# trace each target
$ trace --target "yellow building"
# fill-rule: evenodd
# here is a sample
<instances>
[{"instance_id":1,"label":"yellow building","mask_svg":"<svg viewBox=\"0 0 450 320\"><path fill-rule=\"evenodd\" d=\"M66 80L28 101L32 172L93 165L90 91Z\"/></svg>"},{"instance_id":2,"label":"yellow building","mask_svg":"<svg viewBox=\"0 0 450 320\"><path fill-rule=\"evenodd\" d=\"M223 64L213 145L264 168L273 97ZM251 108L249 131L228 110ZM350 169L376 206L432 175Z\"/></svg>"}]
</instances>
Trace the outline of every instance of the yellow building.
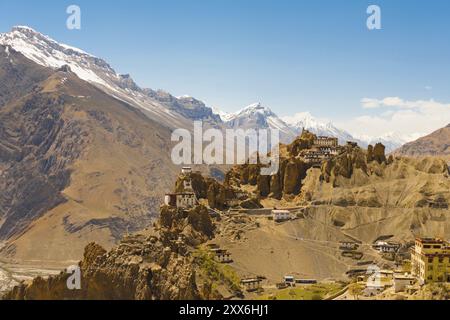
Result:
<instances>
[{"instance_id":1,"label":"yellow building","mask_svg":"<svg viewBox=\"0 0 450 320\"><path fill-rule=\"evenodd\" d=\"M427 238L418 238L415 242L415 246L412 250L411 255L412 274L417 278L420 284L424 284L438 282L450 282L450 244L444 240Z\"/></svg>"}]
</instances>

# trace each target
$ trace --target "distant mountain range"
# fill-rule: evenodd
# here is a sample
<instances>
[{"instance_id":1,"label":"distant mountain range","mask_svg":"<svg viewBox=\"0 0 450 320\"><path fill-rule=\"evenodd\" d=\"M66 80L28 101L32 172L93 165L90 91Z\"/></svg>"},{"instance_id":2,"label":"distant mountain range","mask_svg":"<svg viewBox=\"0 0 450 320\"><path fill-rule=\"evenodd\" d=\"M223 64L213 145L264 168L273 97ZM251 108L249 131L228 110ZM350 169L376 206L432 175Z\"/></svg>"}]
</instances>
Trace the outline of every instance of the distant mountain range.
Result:
<instances>
[{"instance_id":1,"label":"distant mountain range","mask_svg":"<svg viewBox=\"0 0 450 320\"><path fill-rule=\"evenodd\" d=\"M258 103L253 104L235 113L228 114L218 110L214 110L195 98L186 96L176 97L162 90L156 91L138 86L129 75L118 75L109 64L103 60L87 53L82 50L56 41L26 26L14 27L10 33L0 34L0 44L8 46L21 53L29 59L45 67L60 68L66 65L80 78L100 88L112 96L140 109L149 117L170 128L192 128L192 120L201 120L215 127L238 128L275 128L281 131L281 141L289 144L304 128L318 135L330 135L338 137L340 142L354 141L365 147L369 144L381 142L386 145L388 152L398 148L406 142L394 135L386 135L378 138L368 137L358 137L329 123L320 122L307 112L299 113L292 117L279 118L271 109Z\"/></svg>"},{"instance_id":2,"label":"distant mountain range","mask_svg":"<svg viewBox=\"0 0 450 320\"><path fill-rule=\"evenodd\" d=\"M366 147L370 144L383 143L386 147L388 153L398 148L406 142L399 137L393 134L384 135L378 138L354 136L350 133L333 125L333 122L323 122L316 119L309 112L298 113L294 116L290 117L279 117L269 108L264 106L260 103L254 103L237 112L228 114L217 110L214 111L228 127L245 129L254 128L268 128L280 130L281 135L280 137L282 142L289 143L293 141L304 129L321 136L333 136L338 138L340 144L344 144L348 141L357 142L361 147Z\"/></svg>"}]
</instances>

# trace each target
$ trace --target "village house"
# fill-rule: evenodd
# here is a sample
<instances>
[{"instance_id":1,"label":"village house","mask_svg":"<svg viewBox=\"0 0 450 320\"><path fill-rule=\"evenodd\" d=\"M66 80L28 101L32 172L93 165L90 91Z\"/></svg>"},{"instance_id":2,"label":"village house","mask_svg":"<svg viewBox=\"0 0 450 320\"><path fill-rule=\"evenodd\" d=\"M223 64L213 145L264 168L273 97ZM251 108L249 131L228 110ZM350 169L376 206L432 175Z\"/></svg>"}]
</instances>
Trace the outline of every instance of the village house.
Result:
<instances>
[{"instance_id":1,"label":"village house","mask_svg":"<svg viewBox=\"0 0 450 320\"><path fill-rule=\"evenodd\" d=\"M377 241L373 246L373 248L381 253L394 253L398 251L400 247L400 244L393 243L389 243L384 241Z\"/></svg>"},{"instance_id":2,"label":"village house","mask_svg":"<svg viewBox=\"0 0 450 320\"><path fill-rule=\"evenodd\" d=\"M383 292L388 288L393 286L393 278L384 276L387 274L383 274L379 273L368 278L365 289L364 290L364 294L367 296L374 296L379 294Z\"/></svg>"},{"instance_id":3,"label":"village house","mask_svg":"<svg viewBox=\"0 0 450 320\"><path fill-rule=\"evenodd\" d=\"M283 278L285 284L289 286L295 286L295 277L293 276L287 275L289 276L285 276L284 279Z\"/></svg>"},{"instance_id":4,"label":"village house","mask_svg":"<svg viewBox=\"0 0 450 320\"><path fill-rule=\"evenodd\" d=\"M261 282L262 280L258 278L247 278L249 279L245 279L241 280L241 284L245 287L246 291L248 292L259 291L257 290L261 289Z\"/></svg>"},{"instance_id":5,"label":"village house","mask_svg":"<svg viewBox=\"0 0 450 320\"><path fill-rule=\"evenodd\" d=\"M437 282L450 282L450 244L446 241L436 238L418 238L415 242L415 246L412 248L411 257L412 275L417 278L420 285Z\"/></svg>"},{"instance_id":6,"label":"village house","mask_svg":"<svg viewBox=\"0 0 450 320\"><path fill-rule=\"evenodd\" d=\"M341 243L340 241L340 250L351 251L357 250L359 248L359 244L355 242L342 241Z\"/></svg>"},{"instance_id":7,"label":"village house","mask_svg":"<svg viewBox=\"0 0 450 320\"><path fill-rule=\"evenodd\" d=\"M227 263L232 263L233 261L231 257L231 253L226 250L222 249L217 249L219 250L215 250L216 257L219 262L222 263L226 264Z\"/></svg>"},{"instance_id":8,"label":"village house","mask_svg":"<svg viewBox=\"0 0 450 320\"><path fill-rule=\"evenodd\" d=\"M386 284L379 282L375 281L371 282L373 281L366 283L366 286L363 292L364 292L364 295L371 297L379 294L386 290Z\"/></svg>"},{"instance_id":9,"label":"village house","mask_svg":"<svg viewBox=\"0 0 450 320\"><path fill-rule=\"evenodd\" d=\"M409 287L413 286L416 281L415 277L412 276L407 274L395 274L394 277L394 289L396 293L406 291Z\"/></svg>"},{"instance_id":10,"label":"village house","mask_svg":"<svg viewBox=\"0 0 450 320\"><path fill-rule=\"evenodd\" d=\"M288 221L292 219L292 215L291 215L290 211L286 210L272 210L272 217L275 222L281 222Z\"/></svg>"},{"instance_id":11,"label":"village house","mask_svg":"<svg viewBox=\"0 0 450 320\"><path fill-rule=\"evenodd\" d=\"M380 270L379 273L380 277L384 280L388 281L389 280L393 280L394 276L394 271L390 270Z\"/></svg>"}]
</instances>

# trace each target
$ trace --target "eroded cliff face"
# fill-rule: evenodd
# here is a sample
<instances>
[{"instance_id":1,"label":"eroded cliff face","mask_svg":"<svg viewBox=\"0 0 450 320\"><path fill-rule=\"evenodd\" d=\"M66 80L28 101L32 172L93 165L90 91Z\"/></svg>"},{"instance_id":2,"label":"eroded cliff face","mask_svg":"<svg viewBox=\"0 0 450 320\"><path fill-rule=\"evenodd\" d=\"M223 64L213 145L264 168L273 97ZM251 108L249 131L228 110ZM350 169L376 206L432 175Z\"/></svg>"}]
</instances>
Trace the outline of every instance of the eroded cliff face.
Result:
<instances>
[{"instance_id":1,"label":"eroded cliff face","mask_svg":"<svg viewBox=\"0 0 450 320\"><path fill-rule=\"evenodd\" d=\"M260 174L262 165L260 164L247 164L235 166L226 174L225 181L226 185L241 187L247 185L255 187L256 195L263 198L267 197L280 200L284 197L291 198L300 194L303 180L306 176L308 170L313 166L306 162L302 156L302 151L308 150L313 146L316 136L308 131L304 131L294 142L289 145L280 145L280 157L279 170L274 176L264 176Z\"/></svg>"},{"instance_id":2,"label":"eroded cliff face","mask_svg":"<svg viewBox=\"0 0 450 320\"><path fill-rule=\"evenodd\" d=\"M322 174L321 178L325 180L326 182L331 183L335 186L337 186L337 178L342 177L347 179L351 178L356 170L361 170L364 174L368 174L368 162L373 161L372 157L369 158L365 151L360 148L356 146L346 146L345 151L341 154L327 161L322 164ZM369 146L369 150L373 150L372 146Z\"/></svg>"},{"instance_id":3,"label":"eroded cliff face","mask_svg":"<svg viewBox=\"0 0 450 320\"><path fill-rule=\"evenodd\" d=\"M162 207L160 221L146 234L141 234L125 237L117 247L108 252L100 246L94 243L89 244L85 249L83 260L79 264L81 271L81 290L68 290L67 281L70 275L63 272L59 275L48 279L36 278L29 284L21 284L5 295L3 299L48 300L74 299L115 300L145 300L149 299L176 300L202 299L204 295L203 288L199 289L196 279L199 267L193 254L194 247L203 243L213 237L214 225L205 207L200 206L191 210L186 211Z\"/></svg>"}]
</instances>

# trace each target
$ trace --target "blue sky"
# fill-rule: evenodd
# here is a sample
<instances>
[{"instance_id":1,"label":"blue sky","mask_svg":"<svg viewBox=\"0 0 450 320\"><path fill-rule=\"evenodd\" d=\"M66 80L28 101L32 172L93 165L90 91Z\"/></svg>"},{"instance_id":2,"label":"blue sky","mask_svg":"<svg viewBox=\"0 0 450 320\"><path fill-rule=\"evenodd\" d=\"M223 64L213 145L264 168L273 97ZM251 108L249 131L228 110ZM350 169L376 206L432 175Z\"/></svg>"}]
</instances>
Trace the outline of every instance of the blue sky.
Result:
<instances>
[{"instance_id":1,"label":"blue sky","mask_svg":"<svg viewBox=\"0 0 450 320\"><path fill-rule=\"evenodd\" d=\"M450 100L450 2L441 0L371 0L316 0L312 1L288 0L182 0L46 1L5 0L0 2L0 32L9 31L13 25L28 25L57 40L80 48L106 60L120 73L130 73L139 85L156 89L160 88L177 95L188 94L203 100L209 105L228 111L235 111L253 102L260 101L282 116L308 111L318 117L331 119L342 124L349 119L354 119L389 116L388 111L397 112L406 110L417 111L417 101L436 101L445 106ZM366 27L366 10L369 4L378 4L382 11L382 30L369 31ZM78 4L82 11L82 29L70 31L65 26L67 15L65 11L69 4ZM382 100L387 97L398 97L407 103L401 106L382 103L362 107L361 100L366 98ZM354 124L354 130L365 133ZM424 128L414 132L430 131Z\"/></svg>"}]
</instances>

